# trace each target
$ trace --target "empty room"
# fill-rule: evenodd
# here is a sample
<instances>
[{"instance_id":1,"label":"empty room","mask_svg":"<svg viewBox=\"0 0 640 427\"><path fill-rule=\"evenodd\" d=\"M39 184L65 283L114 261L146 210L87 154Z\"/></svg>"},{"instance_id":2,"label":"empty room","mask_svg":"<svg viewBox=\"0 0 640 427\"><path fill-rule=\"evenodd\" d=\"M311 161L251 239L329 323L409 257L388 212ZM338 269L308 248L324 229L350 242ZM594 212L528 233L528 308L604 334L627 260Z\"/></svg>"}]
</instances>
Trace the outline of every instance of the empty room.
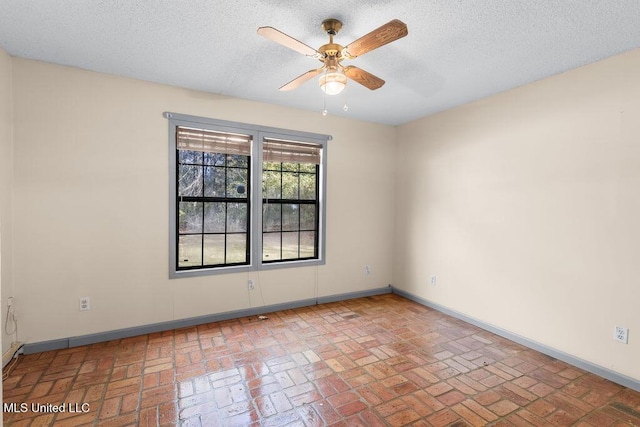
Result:
<instances>
[{"instance_id":1,"label":"empty room","mask_svg":"<svg viewBox=\"0 0 640 427\"><path fill-rule=\"evenodd\" d=\"M640 4L635 1L446 1L236 2L0 0L0 272L3 424L11 426L174 426L640 426L640 54Z\"/></svg>"}]
</instances>

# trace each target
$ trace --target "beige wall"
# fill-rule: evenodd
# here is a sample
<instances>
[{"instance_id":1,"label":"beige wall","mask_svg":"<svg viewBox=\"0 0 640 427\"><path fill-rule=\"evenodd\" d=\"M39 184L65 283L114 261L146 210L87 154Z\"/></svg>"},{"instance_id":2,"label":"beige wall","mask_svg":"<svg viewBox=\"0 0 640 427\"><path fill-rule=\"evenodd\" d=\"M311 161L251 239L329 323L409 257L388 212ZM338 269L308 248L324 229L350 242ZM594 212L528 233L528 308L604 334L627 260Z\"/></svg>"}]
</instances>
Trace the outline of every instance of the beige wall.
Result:
<instances>
[{"instance_id":1,"label":"beige wall","mask_svg":"<svg viewBox=\"0 0 640 427\"><path fill-rule=\"evenodd\" d=\"M5 334L5 323L7 307L7 298L13 295L12 278L12 253L11 249L12 241L12 108L12 80L11 57L0 48L0 283L1 323L2 327L1 340L2 353L8 350L15 336ZM14 324L9 325L12 329Z\"/></svg>"},{"instance_id":2,"label":"beige wall","mask_svg":"<svg viewBox=\"0 0 640 427\"><path fill-rule=\"evenodd\" d=\"M640 308L640 261L640 49L399 127L397 139L394 286L433 302L640 381ZM630 328L628 346L613 341L614 324ZM437 285L429 285L430 275L437 275Z\"/></svg>"},{"instance_id":3,"label":"beige wall","mask_svg":"<svg viewBox=\"0 0 640 427\"><path fill-rule=\"evenodd\" d=\"M393 174L372 174L394 157L395 128L388 127L275 106L13 58L14 115L14 273L15 295L20 305L20 340L31 343L259 306L335 294L378 288L391 283L392 268ZM168 124L161 114L165 111L334 135L328 149L327 260L324 266L168 280ZM79 312L78 297L91 297L91 311ZM250 294L247 290L247 279L254 279L258 288ZM364 275L364 264L372 265L372 275Z\"/></svg>"}]
</instances>

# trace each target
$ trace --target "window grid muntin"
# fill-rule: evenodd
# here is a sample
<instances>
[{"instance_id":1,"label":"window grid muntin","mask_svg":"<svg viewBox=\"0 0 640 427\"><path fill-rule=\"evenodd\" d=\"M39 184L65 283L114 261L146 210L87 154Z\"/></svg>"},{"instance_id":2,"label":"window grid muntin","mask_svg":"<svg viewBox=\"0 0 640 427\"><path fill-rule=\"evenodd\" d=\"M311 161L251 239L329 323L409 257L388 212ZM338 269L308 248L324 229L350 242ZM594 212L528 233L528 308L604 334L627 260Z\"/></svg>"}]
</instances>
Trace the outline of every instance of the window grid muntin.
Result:
<instances>
[{"instance_id":1,"label":"window grid muntin","mask_svg":"<svg viewBox=\"0 0 640 427\"><path fill-rule=\"evenodd\" d=\"M279 234L279 258L274 260L266 260L264 257L264 242L262 250L262 264L268 264L284 262L319 259L319 241L320 215L319 196L320 182L319 178L320 174L320 165L315 165L315 169L313 172L305 171L301 171L301 163L277 162L263 162L263 172L277 172L280 174L279 187L279 193L281 198L270 198L264 197L264 193L268 193L268 188L263 188L263 213L265 205L276 204L280 204L280 227L279 231L264 231L264 216L262 220L262 235L272 235ZM293 171L284 168L284 164L296 164L297 186L298 199L282 198L284 191L283 186L283 177L285 173L292 173ZM284 216L282 207L287 204L298 205L298 228L294 231L284 231ZM297 258L283 258L283 233L297 232ZM311 175L315 176L315 199L300 199L301 191L301 175ZM301 229L301 223L302 205L314 205L314 229ZM301 233L313 232L313 255L309 257L301 257ZM279 164L279 168L273 168L265 167L266 164L275 164Z\"/></svg>"},{"instance_id":2,"label":"window grid muntin","mask_svg":"<svg viewBox=\"0 0 640 427\"><path fill-rule=\"evenodd\" d=\"M178 148L176 152L176 252L175 266L177 271L198 270L205 268L246 265L250 264L251 243L250 228L251 220L250 201L249 197L251 185L251 157L232 154L200 152L192 150L182 150ZM180 231L180 202L194 202L202 204L201 215L201 233L184 233ZM202 196L180 196L180 169L182 165L191 166L197 166L201 168L202 190ZM200 265L186 266L180 264L180 240L181 236L201 236L200 243ZM205 203L223 203L225 212L224 225L224 232L205 232ZM224 168L224 197L210 196L204 196L205 190L205 170L207 168ZM224 245L223 249L224 263L220 264L205 264L205 238L209 235L224 235ZM246 204L246 223L244 232L228 232L228 209L229 203L235 203ZM228 197L228 169L246 170L247 179L244 191L245 197ZM245 235L245 261L227 263L228 234ZM180 157L181 151L188 151L201 154L201 163L180 162ZM224 155L224 165L207 164L204 158L208 155ZM229 157L245 157L245 167L229 166Z\"/></svg>"}]
</instances>

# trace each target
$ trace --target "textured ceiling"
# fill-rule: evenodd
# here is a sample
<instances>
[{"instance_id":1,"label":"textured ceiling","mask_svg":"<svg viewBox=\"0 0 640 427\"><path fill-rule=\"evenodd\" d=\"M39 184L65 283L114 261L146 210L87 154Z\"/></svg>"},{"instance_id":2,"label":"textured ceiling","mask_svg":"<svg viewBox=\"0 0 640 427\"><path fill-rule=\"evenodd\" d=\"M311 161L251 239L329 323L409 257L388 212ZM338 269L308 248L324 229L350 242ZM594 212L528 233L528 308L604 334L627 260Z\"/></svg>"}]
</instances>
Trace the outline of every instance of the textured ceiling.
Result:
<instances>
[{"instance_id":1,"label":"textured ceiling","mask_svg":"<svg viewBox=\"0 0 640 427\"><path fill-rule=\"evenodd\" d=\"M342 19L344 26L334 41L345 45L396 17L408 25L408 36L346 63L360 67L386 80L386 85L373 92L353 82L349 82L344 94L327 98L328 113L379 123L397 125L611 56L640 46L640 0L394 0L288 1L282 0L224 1L202 0L0 0L0 46L11 55L155 82L321 112L323 108L323 95L314 78L293 92L279 92L278 88L300 74L319 66L318 62L256 35L259 26L272 26L315 48L329 41L319 25L327 17ZM349 108L345 113L342 108L345 98Z\"/></svg>"}]
</instances>

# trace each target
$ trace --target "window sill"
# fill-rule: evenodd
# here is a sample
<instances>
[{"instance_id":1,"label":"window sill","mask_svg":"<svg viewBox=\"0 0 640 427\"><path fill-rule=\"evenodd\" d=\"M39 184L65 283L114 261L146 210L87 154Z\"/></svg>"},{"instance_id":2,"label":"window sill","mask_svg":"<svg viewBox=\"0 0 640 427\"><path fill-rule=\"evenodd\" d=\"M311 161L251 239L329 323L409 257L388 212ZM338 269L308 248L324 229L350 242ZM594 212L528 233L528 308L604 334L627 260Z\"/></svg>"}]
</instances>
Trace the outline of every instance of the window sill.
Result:
<instances>
[{"instance_id":1,"label":"window sill","mask_svg":"<svg viewBox=\"0 0 640 427\"><path fill-rule=\"evenodd\" d=\"M240 273L254 271L275 270L280 269L305 267L323 265L325 264L325 260L319 259L313 259L311 260L292 261L280 262L275 262L266 264L234 266L225 267L207 268L190 270L170 271L169 278L172 279L179 279L183 278L207 276L214 275Z\"/></svg>"}]
</instances>

